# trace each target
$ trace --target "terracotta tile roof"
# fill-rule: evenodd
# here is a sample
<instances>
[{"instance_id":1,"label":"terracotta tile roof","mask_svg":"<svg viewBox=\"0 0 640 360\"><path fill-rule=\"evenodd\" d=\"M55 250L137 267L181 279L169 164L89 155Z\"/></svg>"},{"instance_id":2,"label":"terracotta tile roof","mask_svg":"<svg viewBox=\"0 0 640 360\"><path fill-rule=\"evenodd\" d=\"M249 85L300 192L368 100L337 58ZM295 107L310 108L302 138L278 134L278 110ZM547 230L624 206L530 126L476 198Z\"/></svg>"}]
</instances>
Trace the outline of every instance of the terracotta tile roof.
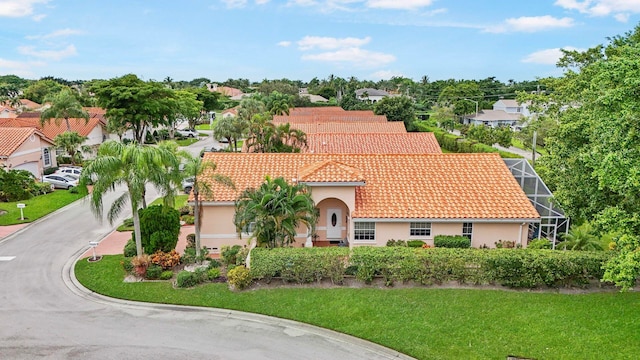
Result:
<instances>
[{"instance_id":1,"label":"terracotta tile roof","mask_svg":"<svg viewBox=\"0 0 640 360\"><path fill-rule=\"evenodd\" d=\"M388 121L385 115L356 115L348 112L345 112L339 115L335 114L327 114L305 115L283 116L278 115L274 116L272 122L277 124L284 123L328 123L335 122L339 123L346 122L344 123L355 122L386 122Z\"/></svg>"},{"instance_id":2,"label":"terracotta tile roof","mask_svg":"<svg viewBox=\"0 0 640 360\"><path fill-rule=\"evenodd\" d=\"M42 105L28 99L20 99L22 106L32 110L34 110L38 109L42 107Z\"/></svg>"},{"instance_id":3,"label":"terracotta tile roof","mask_svg":"<svg viewBox=\"0 0 640 360\"><path fill-rule=\"evenodd\" d=\"M341 123L295 123L291 124L291 129L299 129L307 134L322 133L406 133L406 129L403 122L378 122L374 123L366 122L343 122Z\"/></svg>"},{"instance_id":4,"label":"terracotta tile roof","mask_svg":"<svg viewBox=\"0 0 640 360\"><path fill-rule=\"evenodd\" d=\"M538 214L498 154L273 154L221 153L205 153L204 159L217 164L217 173L229 176L235 183L236 191L207 179L212 177L212 172L205 173L201 181L209 181L214 196L208 200L225 201L234 201L243 189L259 187L266 175L273 177L283 177L289 181L307 174L315 181L337 181L336 172L328 170L342 168L343 175L351 176L352 172L344 170L343 166L359 170L367 185L355 187L356 208L351 215L355 218L446 219L538 219ZM326 174L321 171L322 167L327 169Z\"/></svg>"},{"instance_id":5,"label":"terracotta tile roof","mask_svg":"<svg viewBox=\"0 0 640 360\"><path fill-rule=\"evenodd\" d=\"M34 128L5 127L0 127L0 157L4 158L8 157L33 135L38 136L44 138L43 134Z\"/></svg>"},{"instance_id":6,"label":"terracotta tile roof","mask_svg":"<svg viewBox=\"0 0 640 360\"><path fill-rule=\"evenodd\" d=\"M338 106L324 106L322 107L301 107L293 108L289 110L289 116L319 115L332 115L349 114L355 116L372 116L376 114L371 110L350 110L348 111Z\"/></svg>"},{"instance_id":7,"label":"terracotta tile roof","mask_svg":"<svg viewBox=\"0 0 640 360\"><path fill-rule=\"evenodd\" d=\"M83 111L84 110L91 115L89 116L98 115L105 115L106 113L106 109L98 107L83 107Z\"/></svg>"},{"instance_id":8,"label":"terracotta tile roof","mask_svg":"<svg viewBox=\"0 0 640 360\"><path fill-rule=\"evenodd\" d=\"M66 123L63 119L58 126L53 119L48 123L43 126L40 125L40 113L23 113L11 122L6 122L1 126L22 127L33 127L39 129L47 138L52 139L57 135L67 131ZM77 132L82 136L88 136L91 131L97 126L101 126L105 124L105 120L103 115L94 114L90 116L90 118L86 124L84 119L69 119L71 130Z\"/></svg>"},{"instance_id":9,"label":"terracotta tile roof","mask_svg":"<svg viewBox=\"0 0 640 360\"><path fill-rule=\"evenodd\" d=\"M360 170L335 160L325 160L310 164L300 169L299 171L297 180L301 182L364 182L365 180Z\"/></svg>"},{"instance_id":10,"label":"terracotta tile roof","mask_svg":"<svg viewBox=\"0 0 640 360\"><path fill-rule=\"evenodd\" d=\"M319 133L307 135L307 146L300 151L307 153L364 154L409 154L442 153L441 149L433 133L421 132L419 133Z\"/></svg>"}]
</instances>

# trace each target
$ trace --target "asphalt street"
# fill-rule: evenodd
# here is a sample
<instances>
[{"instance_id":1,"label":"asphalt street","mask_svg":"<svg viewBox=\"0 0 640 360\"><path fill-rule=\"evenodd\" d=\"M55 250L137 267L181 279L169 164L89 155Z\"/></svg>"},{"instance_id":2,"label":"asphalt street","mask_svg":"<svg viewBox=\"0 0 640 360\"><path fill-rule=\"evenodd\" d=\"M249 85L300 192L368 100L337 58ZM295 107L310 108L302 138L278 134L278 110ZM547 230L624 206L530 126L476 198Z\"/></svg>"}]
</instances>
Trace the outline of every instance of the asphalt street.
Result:
<instances>
[{"instance_id":1,"label":"asphalt street","mask_svg":"<svg viewBox=\"0 0 640 360\"><path fill-rule=\"evenodd\" d=\"M90 241L99 241L114 229L107 221L99 222L90 211L88 202L81 200L37 221L0 241L0 359L141 359L145 358L198 359L376 359L408 358L399 353L359 339L304 324L263 316L223 310L128 302L111 299L89 292L78 284L73 275L73 266L78 256L86 250ZM105 210L109 204L124 191L120 189L104 198ZM200 144L192 149L199 152Z\"/></svg>"}]
</instances>

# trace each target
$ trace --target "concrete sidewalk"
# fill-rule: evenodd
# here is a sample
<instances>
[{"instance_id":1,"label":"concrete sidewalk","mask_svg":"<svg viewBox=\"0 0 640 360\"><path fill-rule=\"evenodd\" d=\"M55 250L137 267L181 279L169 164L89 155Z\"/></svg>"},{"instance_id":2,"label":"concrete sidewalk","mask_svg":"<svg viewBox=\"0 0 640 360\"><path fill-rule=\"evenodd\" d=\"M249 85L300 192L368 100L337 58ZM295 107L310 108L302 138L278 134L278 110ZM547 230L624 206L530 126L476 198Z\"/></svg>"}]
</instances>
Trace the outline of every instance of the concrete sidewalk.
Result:
<instances>
[{"instance_id":1,"label":"concrete sidewalk","mask_svg":"<svg viewBox=\"0 0 640 360\"><path fill-rule=\"evenodd\" d=\"M101 240L95 250L97 256L104 255L109 255L122 254L125 245L130 238L131 240L131 231L118 232L119 231L114 231ZM186 225L181 227L179 238L176 247L177 252L182 255L186 246L187 241L186 240L187 235L195 232L195 225ZM82 258L94 255L93 254L93 250L89 248L81 257Z\"/></svg>"},{"instance_id":2,"label":"concrete sidewalk","mask_svg":"<svg viewBox=\"0 0 640 360\"><path fill-rule=\"evenodd\" d=\"M0 226L0 239L4 238L14 233L28 225L28 223L23 223L25 224L10 225L4 226Z\"/></svg>"}]
</instances>

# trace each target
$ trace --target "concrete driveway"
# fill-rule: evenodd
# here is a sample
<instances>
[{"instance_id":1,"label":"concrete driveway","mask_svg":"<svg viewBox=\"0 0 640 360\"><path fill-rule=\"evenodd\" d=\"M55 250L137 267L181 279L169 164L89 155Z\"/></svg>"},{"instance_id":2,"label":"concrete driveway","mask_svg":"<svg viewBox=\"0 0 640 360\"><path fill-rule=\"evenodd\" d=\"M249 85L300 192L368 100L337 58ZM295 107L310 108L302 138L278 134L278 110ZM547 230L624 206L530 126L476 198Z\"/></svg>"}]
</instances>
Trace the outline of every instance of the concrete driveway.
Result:
<instances>
[{"instance_id":1,"label":"concrete driveway","mask_svg":"<svg viewBox=\"0 0 640 360\"><path fill-rule=\"evenodd\" d=\"M355 338L319 328L285 320L224 310L137 303L111 299L89 292L78 284L73 275L73 266L78 256L87 250L89 241L98 241L114 229L106 222L98 222L91 213L86 202L79 201L0 240L0 359L141 359L145 358L202 359L376 359L408 358L392 350ZM104 198L105 209L124 190L120 190Z\"/></svg>"}]
</instances>

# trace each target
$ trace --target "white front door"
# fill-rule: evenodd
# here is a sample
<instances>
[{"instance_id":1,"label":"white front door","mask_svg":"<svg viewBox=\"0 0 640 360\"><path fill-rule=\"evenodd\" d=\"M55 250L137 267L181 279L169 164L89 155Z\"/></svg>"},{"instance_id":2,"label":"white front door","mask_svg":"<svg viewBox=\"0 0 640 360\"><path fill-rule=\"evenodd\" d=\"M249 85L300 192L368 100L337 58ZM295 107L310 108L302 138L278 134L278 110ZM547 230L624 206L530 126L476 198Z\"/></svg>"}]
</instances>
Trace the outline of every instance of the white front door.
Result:
<instances>
[{"instance_id":1,"label":"white front door","mask_svg":"<svg viewBox=\"0 0 640 360\"><path fill-rule=\"evenodd\" d=\"M341 220L342 218L342 214L341 209L327 209L327 218L326 233L327 239L342 239L342 224Z\"/></svg>"}]
</instances>

